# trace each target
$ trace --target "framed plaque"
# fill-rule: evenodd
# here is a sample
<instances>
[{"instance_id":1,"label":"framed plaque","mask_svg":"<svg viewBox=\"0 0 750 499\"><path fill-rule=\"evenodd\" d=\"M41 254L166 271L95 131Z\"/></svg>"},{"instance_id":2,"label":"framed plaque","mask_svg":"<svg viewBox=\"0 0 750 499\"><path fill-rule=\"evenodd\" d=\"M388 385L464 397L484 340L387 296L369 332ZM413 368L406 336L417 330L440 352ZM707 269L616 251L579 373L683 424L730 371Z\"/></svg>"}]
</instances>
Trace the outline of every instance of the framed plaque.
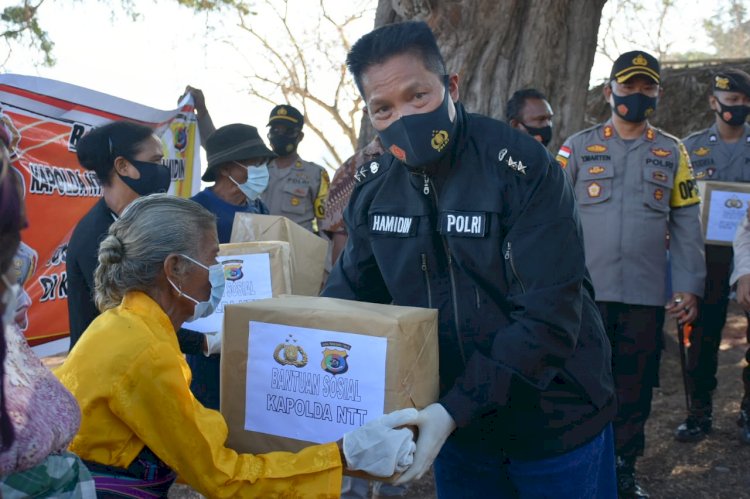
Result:
<instances>
[{"instance_id":1,"label":"framed plaque","mask_svg":"<svg viewBox=\"0 0 750 499\"><path fill-rule=\"evenodd\" d=\"M750 203L750 183L735 182L697 181L702 200L701 207L701 215L705 244L731 246L738 225L747 214Z\"/></svg>"}]
</instances>

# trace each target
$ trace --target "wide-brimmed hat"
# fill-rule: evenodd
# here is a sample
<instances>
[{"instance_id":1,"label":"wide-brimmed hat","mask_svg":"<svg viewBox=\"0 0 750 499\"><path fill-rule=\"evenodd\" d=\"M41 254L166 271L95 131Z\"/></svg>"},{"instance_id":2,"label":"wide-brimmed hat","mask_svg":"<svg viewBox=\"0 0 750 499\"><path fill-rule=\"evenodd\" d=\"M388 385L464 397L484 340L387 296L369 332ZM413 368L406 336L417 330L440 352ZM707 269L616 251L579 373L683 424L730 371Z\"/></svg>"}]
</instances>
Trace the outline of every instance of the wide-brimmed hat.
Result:
<instances>
[{"instance_id":1,"label":"wide-brimmed hat","mask_svg":"<svg viewBox=\"0 0 750 499\"><path fill-rule=\"evenodd\" d=\"M278 156L266 146L255 127L243 124L231 124L219 128L208 137L206 141L207 169L201 178L205 182L216 181L216 167L228 162L245 160L251 158L274 158Z\"/></svg>"}]
</instances>

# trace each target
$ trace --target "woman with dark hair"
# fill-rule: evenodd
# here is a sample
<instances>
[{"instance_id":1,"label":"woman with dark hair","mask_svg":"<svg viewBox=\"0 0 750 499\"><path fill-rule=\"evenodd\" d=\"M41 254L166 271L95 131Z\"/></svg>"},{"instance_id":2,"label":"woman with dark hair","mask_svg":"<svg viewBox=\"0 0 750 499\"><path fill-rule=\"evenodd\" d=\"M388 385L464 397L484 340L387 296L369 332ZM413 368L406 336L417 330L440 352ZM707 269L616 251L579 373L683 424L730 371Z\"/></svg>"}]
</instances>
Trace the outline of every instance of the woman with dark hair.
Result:
<instances>
[{"instance_id":1,"label":"woman with dark hair","mask_svg":"<svg viewBox=\"0 0 750 499\"><path fill-rule=\"evenodd\" d=\"M92 130L81 138L77 146L78 160L84 168L95 172L102 187L103 196L80 221L74 231L68 245L66 261L67 269L67 295L70 331L70 349L74 346L83 332L99 313L93 301L93 282L99 244L110 226L128 204L140 196L167 191L171 180L169 168L161 164L163 157L161 141L148 126L122 121L108 124Z\"/></svg>"},{"instance_id":2,"label":"woman with dark hair","mask_svg":"<svg viewBox=\"0 0 750 499\"><path fill-rule=\"evenodd\" d=\"M13 270L11 263L20 243L20 230L26 226L26 217L22 199L21 186L16 175L12 174L7 147L11 138L0 123L0 285L0 315L2 319L2 334L0 338L0 498L29 497L95 498L94 484L88 471L79 458L65 450L79 428L81 414L75 399L33 353L15 322L16 303L19 297L20 287L11 276Z\"/></svg>"}]
</instances>

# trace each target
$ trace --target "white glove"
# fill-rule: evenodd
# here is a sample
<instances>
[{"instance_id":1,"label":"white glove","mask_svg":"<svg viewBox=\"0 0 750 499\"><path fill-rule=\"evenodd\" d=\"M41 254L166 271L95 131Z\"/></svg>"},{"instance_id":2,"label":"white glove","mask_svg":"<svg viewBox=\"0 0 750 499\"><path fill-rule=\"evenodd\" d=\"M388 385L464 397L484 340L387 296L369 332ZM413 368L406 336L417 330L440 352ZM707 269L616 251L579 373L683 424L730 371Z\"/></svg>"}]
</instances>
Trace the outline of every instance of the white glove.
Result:
<instances>
[{"instance_id":1,"label":"white glove","mask_svg":"<svg viewBox=\"0 0 750 499\"><path fill-rule=\"evenodd\" d=\"M205 333L207 348L204 352L204 355L207 357L213 354L220 354L221 352L222 337L223 335L222 331L211 333Z\"/></svg>"},{"instance_id":2,"label":"white glove","mask_svg":"<svg viewBox=\"0 0 750 499\"><path fill-rule=\"evenodd\" d=\"M418 411L412 408L395 411L371 421L359 428L345 434L343 438L343 447L346 460L347 468L351 470L360 470L379 477L390 477L396 472L404 471L411 465L416 447L411 430L405 428L393 429L400 426L414 423L418 415Z\"/></svg>"},{"instance_id":3,"label":"white glove","mask_svg":"<svg viewBox=\"0 0 750 499\"><path fill-rule=\"evenodd\" d=\"M413 465L394 483L400 485L422 477L428 470L448 437L456 427L455 421L441 404L435 402L419 412L416 419L412 424L418 425L419 431Z\"/></svg>"}]
</instances>

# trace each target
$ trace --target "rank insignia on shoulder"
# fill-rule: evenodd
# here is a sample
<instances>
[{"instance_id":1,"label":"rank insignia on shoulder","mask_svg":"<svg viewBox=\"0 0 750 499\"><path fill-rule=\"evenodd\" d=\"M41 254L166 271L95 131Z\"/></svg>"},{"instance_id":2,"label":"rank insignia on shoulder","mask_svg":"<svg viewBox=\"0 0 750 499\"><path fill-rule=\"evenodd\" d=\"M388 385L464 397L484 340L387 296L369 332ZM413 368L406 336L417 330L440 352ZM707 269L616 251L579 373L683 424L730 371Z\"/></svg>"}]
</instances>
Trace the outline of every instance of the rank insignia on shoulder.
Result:
<instances>
[{"instance_id":1,"label":"rank insignia on shoulder","mask_svg":"<svg viewBox=\"0 0 750 499\"><path fill-rule=\"evenodd\" d=\"M652 148L651 151L655 156L662 158L670 156L672 153L671 151L661 148Z\"/></svg>"},{"instance_id":2,"label":"rank insignia on shoulder","mask_svg":"<svg viewBox=\"0 0 750 499\"><path fill-rule=\"evenodd\" d=\"M710 149L706 147L700 147L700 148L693 151L693 154L700 157L706 156L710 151Z\"/></svg>"},{"instance_id":3,"label":"rank insignia on shoulder","mask_svg":"<svg viewBox=\"0 0 750 499\"><path fill-rule=\"evenodd\" d=\"M504 148L500 150L498 154L498 160L502 162L507 154L508 152L507 148Z\"/></svg>"},{"instance_id":4,"label":"rank insignia on shoulder","mask_svg":"<svg viewBox=\"0 0 750 499\"><path fill-rule=\"evenodd\" d=\"M357 182L360 182L365 179L367 175L367 171L364 167L360 167L358 171L355 173L354 177Z\"/></svg>"},{"instance_id":5,"label":"rank insignia on shoulder","mask_svg":"<svg viewBox=\"0 0 750 499\"><path fill-rule=\"evenodd\" d=\"M709 137L709 142L713 143L717 142L717 136L715 134L711 134Z\"/></svg>"},{"instance_id":6,"label":"rank insignia on shoulder","mask_svg":"<svg viewBox=\"0 0 750 499\"><path fill-rule=\"evenodd\" d=\"M603 135L605 139L608 139L612 137L614 133L613 128L611 125L606 125L603 130Z\"/></svg>"},{"instance_id":7,"label":"rank insignia on shoulder","mask_svg":"<svg viewBox=\"0 0 750 499\"><path fill-rule=\"evenodd\" d=\"M646 132L645 136L647 140L652 141L655 139L656 135L656 133L654 129L652 128L648 128Z\"/></svg>"},{"instance_id":8,"label":"rank insignia on shoulder","mask_svg":"<svg viewBox=\"0 0 750 499\"><path fill-rule=\"evenodd\" d=\"M608 150L607 146L601 145L603 144L594 144L586 147L586 150L590 152L596 153L600 153L605 152Z\"/></svg>"},{"instance_id":9,"label":"rank insignia on shoulder","mask_svg":"<svg viewBox=\"0 0 750 499\"><path fill-rule=\"evenodd\" d=\"M522 163L522 161L513 161L512 156L508 156L507 163L510 168L524 175L526 175L526 170L527 166Z\"/></svg>"}]
</instances>

